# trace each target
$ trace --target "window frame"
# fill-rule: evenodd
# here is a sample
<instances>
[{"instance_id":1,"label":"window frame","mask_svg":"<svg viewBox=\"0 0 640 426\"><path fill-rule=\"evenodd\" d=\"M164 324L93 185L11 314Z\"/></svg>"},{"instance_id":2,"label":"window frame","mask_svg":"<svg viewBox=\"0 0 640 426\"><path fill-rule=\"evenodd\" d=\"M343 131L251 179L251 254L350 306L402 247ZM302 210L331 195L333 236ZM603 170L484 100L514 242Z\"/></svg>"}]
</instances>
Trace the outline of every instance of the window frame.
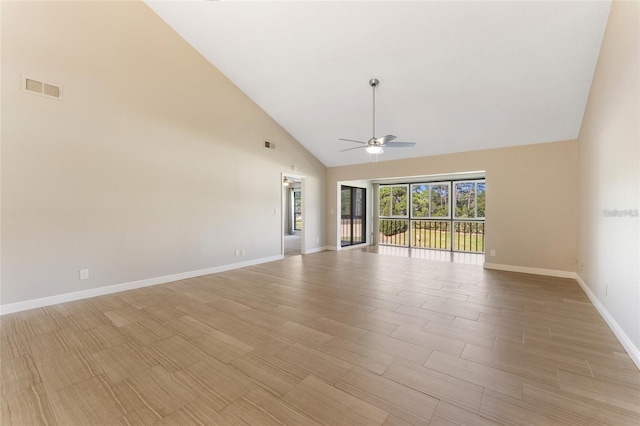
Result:
<instances>
[{"instance_id":1,"label":"window frame","mask_svg":"<svg viewBox=\"0 0 640 426\"><path fill-rule=\"evenodd\" d=\"M409 184L389 184L387 185L380 185L378 192L378 200L379 218L386 219L409 219L411 212L411 198L409 190ZM395 187L400 187L404 188L406 193L407 199L407 213L404 215L393 215L393 188L397 188ZM387 188L391 188L390 199L390 203L391 203L389 211L392 214L387 216L382 216L380 213L381 209L380 202L380 188Z\"/></svg>"},{"instance_id":2,"label":"window frame","mask_svg":"<svg viewBox=\"0 0 640 426\"><path fill-rule=\"evenodd\" d=\"M417 220L427 220L452 219L452 200L451 196L452 192L451 181L434 181L432 182L426 182L414 183L410 184L410 203L409 218ZM431 187L437 185L446 185L448 189L449 200L448 205L448 216L432 216L431 195ZM429 216L413 216L413 186L420 186L424 185L428 186Z\"/></svg>"},{"instance_id":3,"label":"window frame","mask_svg":"<svg viewBox=\"0 0 640 426\"><path fill-rule=\"evenodd\" d=\"M478 214L478 190L477 192L478 183L485 183L485 188L484 190L486 198L486 178L484 179L475 179L452 181L453 185L453 196L451 200L452 218L453 220L462 221L485 221L485 216L479 217ZM458 217L456 213L457 199L457 192L458 194L457 185L461 183L473 183L474 193L474 217ZM485 213L486 216L486 210Z\"/></svg>"}]
</instances>

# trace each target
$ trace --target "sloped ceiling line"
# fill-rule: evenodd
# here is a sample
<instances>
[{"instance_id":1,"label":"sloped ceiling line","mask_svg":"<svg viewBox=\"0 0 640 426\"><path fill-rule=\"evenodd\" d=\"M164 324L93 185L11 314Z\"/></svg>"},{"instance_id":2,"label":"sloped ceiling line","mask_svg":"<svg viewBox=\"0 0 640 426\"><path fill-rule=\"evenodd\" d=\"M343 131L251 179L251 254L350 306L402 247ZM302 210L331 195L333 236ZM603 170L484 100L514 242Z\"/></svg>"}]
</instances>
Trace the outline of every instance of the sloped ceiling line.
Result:
<instances>
[{"instance_id":1,"label":"sloped ceiling line","mask_svg":"<svg viewBox=\"0 0 640 426\"><path fill-rule=\"evenodd\" d=\"M369 79L376 76L381 82L376 94L377 120L378 135L395 134L399 140L418 141L416 148L388 150L379 160L387 160L573 139L578 135L610 7L610 1L581 2L327 2L146 1L150 8L328 167L369 162L368 155L360 150L337 152L349 146L338 137L363 140L370 138L371 120Z\"/></svg>"}]
</instances>

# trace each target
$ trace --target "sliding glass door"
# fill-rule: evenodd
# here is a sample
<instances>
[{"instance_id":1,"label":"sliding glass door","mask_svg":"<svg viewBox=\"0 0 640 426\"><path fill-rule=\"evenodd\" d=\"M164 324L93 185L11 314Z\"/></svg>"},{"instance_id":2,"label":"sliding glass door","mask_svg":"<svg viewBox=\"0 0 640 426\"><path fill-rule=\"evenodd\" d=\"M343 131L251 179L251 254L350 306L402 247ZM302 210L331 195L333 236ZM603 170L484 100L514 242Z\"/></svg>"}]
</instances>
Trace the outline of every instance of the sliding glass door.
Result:
<instances>
[{"instance_id":1,"label":"sliding glass door","mask_svg":"<svg viewBox=\"0 0 640 426\"><path fill-rule=\"evenodd\" d=\"M347 186L341 186L341 246L345 246L366 243L366 189Z\"/></svg>"}]
</instances>

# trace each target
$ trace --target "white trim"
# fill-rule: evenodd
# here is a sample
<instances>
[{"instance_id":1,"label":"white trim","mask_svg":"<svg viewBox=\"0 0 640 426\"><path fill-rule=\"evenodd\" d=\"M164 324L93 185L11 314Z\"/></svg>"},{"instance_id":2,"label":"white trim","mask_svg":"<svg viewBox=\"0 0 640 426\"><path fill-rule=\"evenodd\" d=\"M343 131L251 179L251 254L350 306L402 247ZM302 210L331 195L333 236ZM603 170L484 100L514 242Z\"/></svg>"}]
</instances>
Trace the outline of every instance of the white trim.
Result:
<instances>
[{"instance_id":1,"label":"white trim","mask_svg":"<svg viewBox=\"0 0 640 426\"><path fill-rule=\"evenodd\" d=\"M390 206L390 211L391 215L387 216L379 216L380 219L410 219L411 207L409 199L411 199L410 184L408 183L403 183L401 184L380 184L380 186L388 187L392 187L390 194L391 195L390 200L391 205ZM393 215L393 187L404 187L406 192L407 202L407 213L404 215ZM379 203L379 190L378 192L378 205Z\"/></svg>"},{"instance_id":2,"label":"white trim","mask_svg":"<svg viewBox=\"0 0 640 426\"><path fill-rule=\"evenodd\" d=\"M365 242L366 243L359 243L354 245L344 246L345 247L339 246L335 249L339 251L346 250L351 250L365 247L370 245L372 245Z\"/></svg>"},{"instance_id":3,"label":"white trim","mask_svg":"<svg viewBox=\"0 0 640 426\"><path fill-rule=\"evenodd\" d=\"M453 213L452 211L453 203L453 198L451 198L452 192L452 180L446 181L423 182L409 183L409 216L411 220L447 220L451 222ZM424 185L428 186L429 193L428 195L428 199L431 200L431 186L436 185L441 185L446 184L448 188L448 192L449 200L447 208L448 212L448 216L444 217L439 217L431 216L431 211L429 211L429 216L423 217L413 217L413 186ZM484 217L480 220L484 221Z\"/></svg>"},{"instance_id":4,"label":"white trim","mask_svg":"<svg viewBox=\"0 0 640 426\"><path fill-rule=\"evenodd\" d=\"M603 318L615 335L637 367L640 369L640 349L636 347L624 331L618 324L613 317L595 295L580 276L576 272L575 278L578 283L587 296Z\"/></svg>"},{"instance_id":5,"label":"white trim","mask_svg":"<svg viewBox=\"0 0 640 426\"><path fill-rule=\"evenodd\" d=\"M453 203L457 198L457 186L452 184L453 189L450 188L451 202L451 207L452 211L451 213L453 220L464 221L471 221L473 220L486 221L486 217L477 217L477 188L478 182L483 181L485 184L485 192L486 190L486 177L483 178L464 180L451 181L451 183L469 183L474 182L474 187L475 203L474 210L475 218L460 218L456 217L455 213L455 209L453 209Z\"/></svg>"},{"instance_id":6,"label":"white trim","mask_svg":"<svg viewBox=\"0 0 640 426\"><path fill-rule=\"evenodd\" d=\"M287 213L285 210L286 206L282 182L286 178L300 179L301 203L301 214L303 219L301 233L301 253L304 254L304 248L306 244L307 221L305 220L306 210L305 206L306 200L305 194L306 192L306 181L304 175L299 175L286 172L281 172L280 180L279 182L281 197L281 227L280 231L281 237L281 254L283 259L284 256L285 217ZM295 216L291 219L295 222ZM290 205L291 209L293 210L293 205ZM295 223L293 227L295 228Z\"/></svg>"},{"instance_id":7,"label":"white trim","mask_svg":"<svg viewBox=\"0 0 640 426\"><path fill-rule=\"evenodd\" d=\"M213 274L226 271L284 259L282 255L274 256L241 262L203 269L163 276L107 286L46 297L19 302L4 305L0 305L0 315L8 314L37 308L62 303L83 299L120 292L128 290L161 284L206 275Z\"/></svg>"},{"instance_id":8,"label":"white trim","mask_svg":"<svg viewBox=\"0 0 640 426\"><path fill-rule=\"evenodd\" d=\"M324 246L325 250L332 251L338 251L339 249L339 247L331 246Z\"/></svg>"},{"instance_id":9,"label":"white trim","mask_svg":"<svg viewBox=\"0 0 640 426\"><path fill-rule=\"evenodd\" d=\"M305 251L301 254L311 254L324 251L327 250L327 247L319 246L321 247L317 247L304 250Z\"/></svg>"},{"instance_id":10,"label":"white trim","mask_svg":"<svg viewBox=\"0 0 640 426\"><path fill-rule=\"evenodd\" d=\"M530 274L566 278L575 278L577 273L570 271L556 270L536 268L519 266L489 263L484 263L483 267L486 269L525 273Z\"/></svg>"}]
</instances>

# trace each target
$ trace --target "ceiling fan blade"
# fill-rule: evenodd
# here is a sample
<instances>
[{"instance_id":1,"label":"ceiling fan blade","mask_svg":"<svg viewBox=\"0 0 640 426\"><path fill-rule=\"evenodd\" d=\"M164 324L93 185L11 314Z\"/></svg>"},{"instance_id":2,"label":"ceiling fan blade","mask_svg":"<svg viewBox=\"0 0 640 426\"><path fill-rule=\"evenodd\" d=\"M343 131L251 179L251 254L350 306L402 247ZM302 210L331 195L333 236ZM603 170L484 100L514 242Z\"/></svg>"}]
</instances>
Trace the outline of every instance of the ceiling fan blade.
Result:
<instances>
[{"instance_id":1,"label":"ceiling fan blade","mask_svg":"<svg viewBox=\"0 0 640 426\"><path fill-rule=\"evenodd\" d=\"M385 148L388 147L413 147L417 144L414 142L389 142L383 145Z\"/></svg>"},{"instance_id":2,"label":"ceiling fan blade","mask_svg":"<svg viewBox=\"0 0 640 426\"><path fill-rule=\"evenodd\" d=\"M360 141L348 139L344 139L342 138L338 140L352 142L356 143L365 144L366 146L367 142Z\"/></svg>"},{"instance_id":3,"label":"ceiling fan blade","mask_svg":"<svg viewBox=\"0 0 640 426\"><path fill-rule=\"evenodd\" d=\"M397 138L393 135L386 135L379 138L376 138L376 142L382 145L383 145Z\"/></svg>"},{"instance_id":4,"label":"ceiling fan blade","mask_svg":"<svg viewBox=\"0 0 640 426\"><path fill-rule=\"evenodd\" d=\"M338 151L341 152L357 149L367 148L367 146L359 146L357 147L349 148Z\"/></svg>"}]
</instances>

